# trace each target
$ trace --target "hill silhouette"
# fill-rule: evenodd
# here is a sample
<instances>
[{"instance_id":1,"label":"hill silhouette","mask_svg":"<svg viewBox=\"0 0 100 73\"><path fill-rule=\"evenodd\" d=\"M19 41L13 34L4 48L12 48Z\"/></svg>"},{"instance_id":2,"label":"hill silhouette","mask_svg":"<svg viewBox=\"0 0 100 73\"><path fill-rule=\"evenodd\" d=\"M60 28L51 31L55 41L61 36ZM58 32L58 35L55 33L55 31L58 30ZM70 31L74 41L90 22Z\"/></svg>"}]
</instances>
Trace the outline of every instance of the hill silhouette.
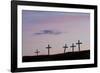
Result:
<instances>
[{"instance_id":1,"label":"hill silhouette","mask_svg":"<svg viewBox=\"0 0 100 73\"><path fill-rule=\"evenodd\" d=\"M71 52L59 54L51 55L46 55L32 56L23 56L22 58L22 62L34 62L39 61L37 62L42 61L50 61L63 60L75 60L86 59L90 59L90 50L86 50L86 51L75 52Z\"/></svg>"}]
</instances>

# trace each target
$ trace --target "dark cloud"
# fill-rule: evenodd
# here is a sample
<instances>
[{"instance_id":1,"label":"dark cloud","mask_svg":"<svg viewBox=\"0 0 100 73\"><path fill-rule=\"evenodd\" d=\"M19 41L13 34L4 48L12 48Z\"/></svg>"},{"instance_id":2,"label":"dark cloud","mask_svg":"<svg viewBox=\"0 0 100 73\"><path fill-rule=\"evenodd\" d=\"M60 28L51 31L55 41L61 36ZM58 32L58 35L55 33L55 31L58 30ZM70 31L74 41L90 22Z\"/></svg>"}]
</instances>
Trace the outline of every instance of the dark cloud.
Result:
<instances>
[{"instance_id":1,"label":"dark cloud","mask_svg":"<svg viewBox=\"0 0 100 73\"><path fill-rule=\"evenodd\" d=\"M42 30L39 32L33 34L38 35L44 35L42 34L46 35L44 34L56 35L62 34L63 33L58 31L52 30Z\"/></svg>"}]
</instances>

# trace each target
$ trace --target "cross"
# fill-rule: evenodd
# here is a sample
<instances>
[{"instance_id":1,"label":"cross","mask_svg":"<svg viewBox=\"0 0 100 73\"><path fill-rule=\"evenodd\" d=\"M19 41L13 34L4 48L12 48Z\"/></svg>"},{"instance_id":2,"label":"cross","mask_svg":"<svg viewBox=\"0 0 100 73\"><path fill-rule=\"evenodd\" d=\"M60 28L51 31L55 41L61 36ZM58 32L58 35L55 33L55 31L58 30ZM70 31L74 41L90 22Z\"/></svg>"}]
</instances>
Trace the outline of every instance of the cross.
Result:
<instances>
[{"instance_id":1,"label":"cross","mask_svg":"<svg viewBox=\"0 0 100 73\"><path fill-rule=\"evenodd\" d=\"M64 54L66 52L66 48L68 48L67 44L66 43L64 47L63 45L64 50Z\"/></svg>"},{"instance_id":2,"label":"cross","mask_svg":"<svg viewBox=\"0 0 100 73\"><path fill-rule=\"evenodd\" d=\"M76 43L78 46L79 52L80 50L80 46L82 43L82 41L81 43L79 39L77 43Z\"/></svg>"},{"instance_id":3,"label":"cross","mask_svg":"<svg viewBox=\"0 0 100 73\"><path fill-rule=\"evenodd\" d=\"M46 47L48 50L48 55L50 55L50 48L53 48L51 47L50 47L49 43L47 47Z\"/></svg>"},{"instance_id":4,"label":"cross","mask_svg":"<svg viewBox=\"0 0 100 73\"><path fill-rule=\"evenodd\" d=\"M70 45L71 48L72 46L72 52L74 52L74 47L76 47L73 42L71 47Z\"/></svg>"},{"instance_id":5,"label":"cross","mask_svg":"<svg viewBox=\"0 0 100 73\"><path fill-rule=\"evenodd\" d=\"M40 53L40 51L38 51L38 48L35 53L36 53L38 57L38 53Z\"/></svg>"}]
</instances>

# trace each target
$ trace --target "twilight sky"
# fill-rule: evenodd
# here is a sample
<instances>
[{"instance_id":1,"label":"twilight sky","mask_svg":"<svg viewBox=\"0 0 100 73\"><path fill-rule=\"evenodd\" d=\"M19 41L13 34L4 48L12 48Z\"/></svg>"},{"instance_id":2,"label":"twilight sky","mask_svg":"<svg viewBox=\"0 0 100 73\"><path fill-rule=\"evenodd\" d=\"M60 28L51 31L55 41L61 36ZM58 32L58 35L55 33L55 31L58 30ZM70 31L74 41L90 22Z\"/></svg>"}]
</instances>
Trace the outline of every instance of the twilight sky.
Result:
<instances>
[{"instance_id":1,"label":"twilight sky","mask_svg":"<svg viewBox=\"0 0 100 73\"><path fill-rule=\"evenodd\" d=\"M22 53L23 51L22 55L25 56L29 56L36 55L36 53L33 53L38 49L40 51L39 55L47 55L47 48L46 50L45 46L46 48L49 43L51 47L52 47L50 51L51 54L55 54L62 53L64 52L64 48L62 48L66 43L68 46L67 50L66 51L66 52L70 52L72 49L69 47L73 44L71 43L77 43L77 40L82 40L80 41L84 44L81 45L81 50L86 50L90 49L90 14L88 13L83 13L67 12L60 12L42 11L26 10L22 10ZM75 51L78 51L78 47L75 47Z\"/></svg>"}]
</instances>

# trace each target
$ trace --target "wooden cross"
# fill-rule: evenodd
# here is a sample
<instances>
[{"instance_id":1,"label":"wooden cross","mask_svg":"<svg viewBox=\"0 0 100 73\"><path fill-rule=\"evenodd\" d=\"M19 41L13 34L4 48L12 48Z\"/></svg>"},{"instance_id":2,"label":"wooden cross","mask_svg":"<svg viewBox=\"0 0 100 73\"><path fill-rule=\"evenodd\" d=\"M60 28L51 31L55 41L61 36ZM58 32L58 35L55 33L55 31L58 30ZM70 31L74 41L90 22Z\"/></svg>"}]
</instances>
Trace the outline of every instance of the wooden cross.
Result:
<instances>
[{"instance_id":1,"label":"wooden cross","mask_svg":"<svg viewBox=\"0 0 100 73\"><path fill-rule=\"evenodd\" d=\"M48 55L50 55L50 48L53 48L51 47L50 47L49 43L47 47L46 47L48 50Z\"/></svg>"},{"instance_id":2,"label":"wooden cross","mask_svg":"<svg viewBox=\"0 0 100 73\"><path fill-rule=\"evenodd\" d=\"M64 51L65 54L66 52L66 48L68 48L67 44L66 43L64 47L63 45Z\"/></svg>"},{"instance_id":3,"label":"wooden cross","mask_svg":"<svg viewBox=\"0 0 100 73\"><path fill-rule=\"evenodd\" d=\"M79 39L77 43L76 43L78 46L79 52L80 50L80 46L82 43L82 41L81 43Z\"/></svg>"},{"instance_id":4,"label":"wooden cross","mask_svg":"<svg viewBox=\"0 0 100 73\"><path fill-rule=\"evenodd\" d=\"M71 49L72 47L72 52L74 52L74 47L76 47L73 42L71 47L70 45Z\"/></svg>"},{"instance_id":5,"label":"wooden cross","mask_svg":"<svg viewBox=\"0 0 100 73\"><path fill-rule=\"evenodd\" d=\"M35 53L36 53L38 57L38 53L40 53L40 51L38 51L38 48Z\"/></svg>"}]
</instances>

